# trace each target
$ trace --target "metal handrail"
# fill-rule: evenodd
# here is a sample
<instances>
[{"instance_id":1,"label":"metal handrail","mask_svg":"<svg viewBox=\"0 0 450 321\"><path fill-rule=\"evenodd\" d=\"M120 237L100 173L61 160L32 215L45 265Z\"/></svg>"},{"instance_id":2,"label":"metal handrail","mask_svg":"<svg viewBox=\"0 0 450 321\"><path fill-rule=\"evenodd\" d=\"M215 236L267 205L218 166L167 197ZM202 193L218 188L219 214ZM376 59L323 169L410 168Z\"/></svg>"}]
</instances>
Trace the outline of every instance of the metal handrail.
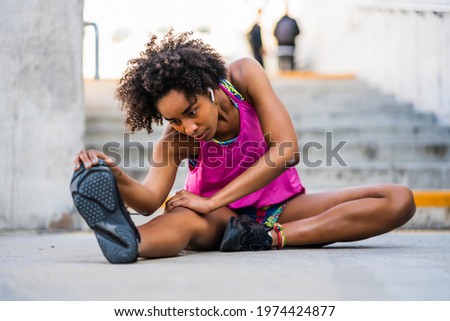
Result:
<instances>
[{"instance_id":1,"label":"metal handrail","mask_svg":"<svg viewBox=\"0 0 450 321\"><path fill-rule=\"evenodd\" d=\"M357 6L363 9L374 10L395 11L408 12L412 12L421 13L430 12L440 16L447 13L450 13L450 5L438 5L416 4L389 3L380 3L371 1L366 3L360 4Z\"/></svg>"},{"instance_id":2,"label":"metal handrail","mask_svg":"<svg viewBox=\"0 0 450 321\"><path fill-rule=\"evenodd\" d=\"M95 36L95 79L99 79L99 35L98 28L96 24L92 22L84 22L84 26L91 26L94 28Z\"/></svg>"}]
</instances>

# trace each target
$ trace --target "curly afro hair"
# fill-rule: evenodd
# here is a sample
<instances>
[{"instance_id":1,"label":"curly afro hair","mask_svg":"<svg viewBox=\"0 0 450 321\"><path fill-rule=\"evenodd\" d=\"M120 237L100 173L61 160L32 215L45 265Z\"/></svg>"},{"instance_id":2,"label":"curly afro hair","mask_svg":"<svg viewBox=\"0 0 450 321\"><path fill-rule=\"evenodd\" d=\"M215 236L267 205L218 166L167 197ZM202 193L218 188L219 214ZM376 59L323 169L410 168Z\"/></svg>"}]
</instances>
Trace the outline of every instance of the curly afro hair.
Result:
<instances>
[{"instance_id":1,"label":"curly afro hair","mask_svg":"<svg viewBox=\"0 0 450 321\"><path fill-rule=\"evenodd\" d=\"M209 87L216 89L221 79L226 78L226 70L225 63L219 54L210 46L198 39L191 39L192 32L187 32L175 35L172 28L160 41L154 34L147 44L145 51L141 52L139 57L129 60L127 68L119 82L116 95L126 113L126 124L132 132L143 129L149 133L153 132L152 123L162 125L163 118L156 108L157 102L172 90L183 92L188 100L195 100L195 96L207 94Z\"/></svg>"}]
</instances>

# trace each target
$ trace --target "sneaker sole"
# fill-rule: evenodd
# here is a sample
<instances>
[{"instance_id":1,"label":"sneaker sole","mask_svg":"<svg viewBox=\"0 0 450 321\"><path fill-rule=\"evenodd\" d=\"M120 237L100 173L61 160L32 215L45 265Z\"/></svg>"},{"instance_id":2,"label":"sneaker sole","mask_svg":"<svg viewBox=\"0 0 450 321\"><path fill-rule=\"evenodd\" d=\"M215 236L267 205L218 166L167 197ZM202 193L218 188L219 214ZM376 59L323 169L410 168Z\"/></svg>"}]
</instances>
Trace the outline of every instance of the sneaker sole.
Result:
<instances>
[{"instance_id":1,"label":"sneaker sole","mask_svg":"<svg viewBox=\"0 0 450 321\"><path fill-rule=\"evenodd\" d=\"M75 172L70 186L74 203L80 214L89 226L94 232L103 254L110 263L131 263L137 261L139 234L123 204L123 202L117 189L115 178L111 172L107 167L97 165L87 170L82 168Z\"/></svg>"}]
</instances>

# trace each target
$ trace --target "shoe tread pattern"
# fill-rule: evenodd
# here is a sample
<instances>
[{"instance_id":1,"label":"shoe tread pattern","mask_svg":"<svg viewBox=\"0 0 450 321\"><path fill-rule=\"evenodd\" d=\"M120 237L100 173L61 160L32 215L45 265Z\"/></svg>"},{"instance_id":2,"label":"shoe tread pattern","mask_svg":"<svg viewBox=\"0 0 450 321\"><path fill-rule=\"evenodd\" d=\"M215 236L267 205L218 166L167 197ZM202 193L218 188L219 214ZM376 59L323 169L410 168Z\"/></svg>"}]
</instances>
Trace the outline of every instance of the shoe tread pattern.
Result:
<instances>
[{"instance_id":1,"label":"shoe tread pattern","mask_svg":"<svg viewBox=\"0 0 450 321\"><path fill-rule=\"evenodd\" d=\"M138 248L138 233L131 220L124 217L128 214L117 191L115 180L109 169L99 168L89 170L73 180L78 179L77 187L72 192L74 202L78 210L87 223L94 231L99 244L103 253L109 262L114 263L130 263L136 261Z\"/></svg>"},{"instance_id":2,"label":"shoe tread pattern","mask_svg":"<svg viewBox=\"0 0 450 321\"><path fill-rule=\"evenodd\" d=\"M74 201L78 208L80 212L84 214L84 217L89 226L89 227L93 228L95 226L100 222L105 220L105 214L101 208L98 204L82 197L79 195L74 195Z\"/></svg>"},{"instance_id":3,"label":"shoe tread pattern","mask_svg":"<svg viewBox=\"0 0 450 321\"><path fill-rule=\"evenodd\" d=\"M118 205L115 196L115 189L114 182L112 177L109 173L105 172L97 172L93 175L87 176L80 187L79 192L84 195L88 196L90 198L95 200L101 204L110 211L114 211Z\"/></svg>"}]
</instances>

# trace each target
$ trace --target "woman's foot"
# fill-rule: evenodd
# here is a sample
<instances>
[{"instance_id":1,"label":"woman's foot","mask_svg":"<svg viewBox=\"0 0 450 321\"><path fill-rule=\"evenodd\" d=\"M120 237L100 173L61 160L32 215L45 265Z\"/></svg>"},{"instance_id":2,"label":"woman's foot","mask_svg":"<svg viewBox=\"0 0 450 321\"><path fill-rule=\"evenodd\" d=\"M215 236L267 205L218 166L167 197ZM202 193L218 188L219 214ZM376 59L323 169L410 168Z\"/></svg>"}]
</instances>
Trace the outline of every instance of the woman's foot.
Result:
<instances>
[{"instance_id":1,"label":"woman's foot","mask_svg":"<svg viewBox=\"0 0 450 321\"><path fill-rule=\"evenodd\" d=\"M89 169L85 169L83 165L73 175L70 186L73 200L76 207L89 226L95 233L97 239L103 253L110 263L129 263L137 261L138 251L138 244L140 240L140 236L125 207L118 191L115 178L110 169L102 162Z\"/></svg>"},{"instance_id":2,"label":"woman's foot","mask_svg":"<svg viewBox=\"0 0 450 321\"><path fill-rule=\"evenodd\" d=\"M238 218L231 217L227 225L220 247L220 251L228 252L233 251L258 251L271 249L273 240L270 234L271 228L250 219L249 217L243 215Z\"/></svg>"}]
</instances>

